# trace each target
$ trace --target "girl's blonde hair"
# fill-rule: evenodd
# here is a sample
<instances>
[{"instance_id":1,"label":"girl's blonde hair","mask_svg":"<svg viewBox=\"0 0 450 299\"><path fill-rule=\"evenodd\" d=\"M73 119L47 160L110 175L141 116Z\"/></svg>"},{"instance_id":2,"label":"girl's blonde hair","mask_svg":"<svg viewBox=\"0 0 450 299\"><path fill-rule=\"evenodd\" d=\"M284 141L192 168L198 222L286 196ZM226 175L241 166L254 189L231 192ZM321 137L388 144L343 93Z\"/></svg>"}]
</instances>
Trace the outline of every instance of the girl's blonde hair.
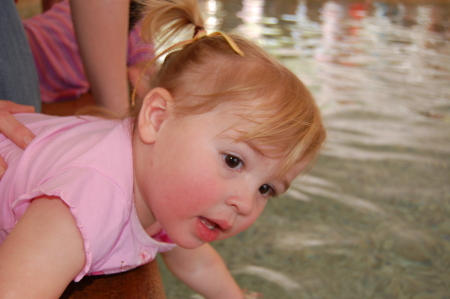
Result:
<instances>
[{"instance_id":1,"label":"girl's blonde hair","mask_svg":"<svg viewBox=\"0 0 450 299\"><path fill-rule=\"evenodd\" d=\"M243 141L268 156L282 159L283 163L279 174L283 174L297 163L310 163L316 159L326 135L319 110L311 94L298 77L252 42L235 35L229 35L243 52L244 56L237 55L223 36L203 37L180 50L170 53L155 74L150 88L163 87L173 95L175 114L180 117L187 115L204 113L224 104L234 104L243 118L253 124L248 131L239 131L240 135L239 141ZM145 0L146 11L142 26L144 40L151 41L160 36L167 40L181 30L191 27L197 31L204 24L197 5L197 0ZM141 103L137 103L132 116L137 116Z\"/></svg>"}]
</instances>

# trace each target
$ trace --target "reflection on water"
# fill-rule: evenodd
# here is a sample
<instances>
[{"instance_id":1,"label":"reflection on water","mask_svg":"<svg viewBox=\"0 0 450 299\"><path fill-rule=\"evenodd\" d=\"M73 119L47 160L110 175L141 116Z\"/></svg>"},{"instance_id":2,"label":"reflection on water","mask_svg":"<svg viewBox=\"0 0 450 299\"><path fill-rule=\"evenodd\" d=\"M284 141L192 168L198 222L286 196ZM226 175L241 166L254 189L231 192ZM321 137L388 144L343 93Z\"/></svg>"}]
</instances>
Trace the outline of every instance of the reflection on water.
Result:
<instances>
[{"instance_id":1,"label":"reflection on water","mask_svg":"<svg viewBox=\"0 0 450 299\"><path fill-rule=\"evenodd\" d=\"M314 94L322 110L329 132L329 141L315 168L308 174L299 178L283 198L271 201L260 220L251 228L234 238L212 244L220 251L242 287L263 293L265 298L390 298L437 299L450 298L450 4L446 1L373 1L249 0L205 1L209 30L235 31L252 38L281 60L302 79ZM191 292L164 272L168 298L191 298Z\"/></svg>"}]
</instances>

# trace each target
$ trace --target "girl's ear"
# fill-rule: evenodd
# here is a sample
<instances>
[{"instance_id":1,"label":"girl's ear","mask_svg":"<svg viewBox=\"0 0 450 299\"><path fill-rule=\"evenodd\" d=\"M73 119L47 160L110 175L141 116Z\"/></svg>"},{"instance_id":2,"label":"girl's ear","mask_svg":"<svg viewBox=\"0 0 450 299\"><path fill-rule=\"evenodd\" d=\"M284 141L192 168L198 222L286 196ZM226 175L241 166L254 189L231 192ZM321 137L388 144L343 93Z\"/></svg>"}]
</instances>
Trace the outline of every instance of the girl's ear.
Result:
<instances>
[{"instance_id":1,"label":"girl's ear","mask_svg":"<svg viewBox=\"0 0 450 299\"><path fill-rule=\"evenodd\" d=\"M142 141L147 144L154 142L157 135L163 122L168 116L171 110L171 106L173 102L173 97L169 91L160 87L158 87L153 89L146 95L139 113L138 120L138 128L139 135Z\"/></svg>"}]
</instances>

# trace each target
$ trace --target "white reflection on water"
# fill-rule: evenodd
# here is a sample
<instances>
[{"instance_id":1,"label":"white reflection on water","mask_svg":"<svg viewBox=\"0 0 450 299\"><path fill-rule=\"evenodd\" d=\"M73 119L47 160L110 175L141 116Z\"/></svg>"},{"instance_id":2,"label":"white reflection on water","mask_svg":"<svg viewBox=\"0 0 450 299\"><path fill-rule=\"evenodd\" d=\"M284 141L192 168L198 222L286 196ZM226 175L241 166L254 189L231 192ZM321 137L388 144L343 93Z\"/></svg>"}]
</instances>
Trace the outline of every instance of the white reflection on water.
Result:
<instances>
[{"instance_id":1,"label":"white reflection on water","mask_svg":"<svg viewBox=\"0 0 450 299\"><path fill-rule=\"evenodd\" d=\"M221 20L221 15L219 12L221 11L221 7L222 3L218 1L214 0L208 0L206 1L205 2L205 11L204 15L205 21L205 29L209 32L213 32L218 30L216 29L220 26Z\"/></svg>"},{"instance_id":2,"label":"white reflection on water","mask_svg":"<svg viewBox=\"0 0 450 299\"><path fill-rule=\"evenodd\" d=\"M299 199L301 200L309 194L313 194L314 196L318 196L338 201L350 207L358 210L362 212L371 212L381 214L385 214L382 208L379 207L375 204L370 202L370 201L345 194L336 190L326 188L323 184L316 184L317 180L312 177L308 176L301 179L301 186L296 191L292 191L295 187L290 188L293 189L285 195L291 195L295 199ZM296 197L300 194L299 198Z\"/></svg>"},{"instance_id":3,"label":"white reflection on water","mask_svg":"<svg viewBox=\"0 0 450 299\"><path fill-rule=\"evenodd\" d=\"M283 233L282 236L277 236L277 247L284 250L301 250L310 247L324 246L333 245L349 245L357 243L357 241L350 239L338 238L330 236L321 239L317 236L310 233Z\"/></svg>"},{"instance_id":4,"label":"white reflection on water","mask_svg":"<svg viewBox=\"0 0 450 299\"><path fill-rule=\"evenodd\" d=\"M242 18L242 23L238 28L241 32L245 32L248 37L254 40L260 40L262 34L263 28L261 24L263 14L264 0L242 0L242 10L237 13L238 17Z\"/></svg>"},{"instance_id":5,"label":"white reflection on water","mask_svg":"<svg viewBox=\"0 0 450 299\"><path fill-rule=\"evenodd\" d=\"M253 266L247 266L241 269L233 271L233 275L241 275L243 274L255 276L271 282L276 284L281 287L290 292L294 290L297 290L301 288L301 284L293 280L288 276L282 273L261 267Z\"/></svg>"}]
</instances>

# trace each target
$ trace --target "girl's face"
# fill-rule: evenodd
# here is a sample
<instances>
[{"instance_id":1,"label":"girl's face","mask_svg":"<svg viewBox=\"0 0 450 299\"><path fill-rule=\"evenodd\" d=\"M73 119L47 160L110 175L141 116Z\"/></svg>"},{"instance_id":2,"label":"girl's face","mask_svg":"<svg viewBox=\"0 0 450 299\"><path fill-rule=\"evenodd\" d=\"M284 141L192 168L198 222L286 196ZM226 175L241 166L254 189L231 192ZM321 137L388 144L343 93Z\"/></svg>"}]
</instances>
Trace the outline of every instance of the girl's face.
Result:
<instances>
[{"instance_id":1,"label":"girl's face","mask_svg":"<svg viewBox=\"0 0 450 299\"><path fill-rule=\"evenodd\" d=\"M256 220L263 210L270 196L285 192L291 182L302 170L300 166L295 167L282 178L274 176L281 161L264 156L244 142L235 142L238 133L234 129L243 129L247 124L242 123L231 129L241 118L233 113L232 107L226 105L210 112L176 119L170 116L164 119L158 128L154 141L145 147L148 151L135 163L136 183L136 201L141 200L149 210L149 212L175 243L184 248L195 248L207 242L225 239L245 230Z\"/></svg>"}]
</instances>

